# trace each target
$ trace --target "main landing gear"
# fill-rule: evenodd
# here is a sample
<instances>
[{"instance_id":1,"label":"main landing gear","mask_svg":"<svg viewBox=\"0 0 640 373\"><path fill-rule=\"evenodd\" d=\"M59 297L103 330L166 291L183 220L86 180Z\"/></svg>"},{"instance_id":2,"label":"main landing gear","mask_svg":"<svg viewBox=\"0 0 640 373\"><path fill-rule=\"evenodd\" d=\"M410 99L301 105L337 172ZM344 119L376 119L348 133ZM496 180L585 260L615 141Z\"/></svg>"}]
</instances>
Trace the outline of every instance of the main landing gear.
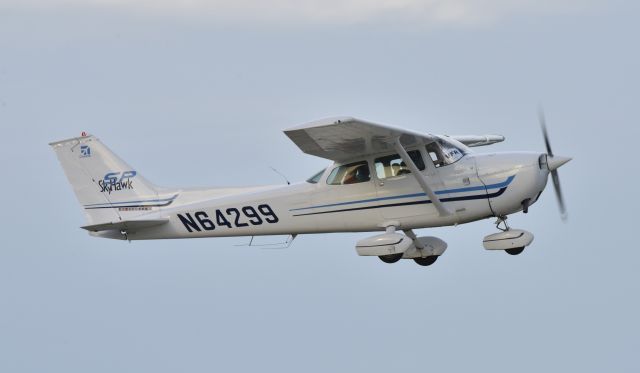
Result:
<instances>
[{"instance_id":1,"label":"main landing gear","mask_svg":"<svg viewBox=\"0 0 640 373\"><path fill-rule=\"evenodd\" d=\"M440 255L431 255L424 257L413 258L414 262L421 266L429 266L435 263ZM390 264L398 262L403 256L403 254L390 254L388 255L383 255L379 256L379 259L384 262Z\"/></svg>"},{"instance_id":2,"label":"main landing gear","mask_svg":"<svg viewBox=\"0 0 640 373\"><path fill-rule=\"evenodd\" d=\"M395 263L402 259L413 259L415 263L421 266L429 266L436 262L439 256L443 254L447 246L445 242L435 237L417 237L413 231L409 230L404 230L404 235L395 232L395 227L388 227L386 235L381 235L360 241L357 248L360 255L375 255L382 261L386 263ZM380 251L381 247L385 250Z\"/></svg>"},{"instance_id":3,"label":"main landing gear","mask_svg":"<svg viewBox=\"0 0 640 373\"><path fill-rule=\"evenodd\" d=\"M430 256L414 258L413 259L418 265L423 266L429 266L436 262L439 256L437 255L430 255ZM398 262L403 256L403 254L390 254L388 255L383 255L379 256L379 259L384 262L390 264Z\"/></svg>"},{"instance_id":4,"label":"main landing gear","mask_svg":"<svg viewBox=\"0 0 640 373\"><path fill-rule=\"evenodd\" d=\"M398 262L403 257L403 253L399 253L397 254L391 254L378 256L380 259L382 261L390 264Z\"/></svg>"},{"instance_id":5,"label":"main landing gear","mask_svg":"<svg viewBox=\"0 0 640 373\"><path fill-rule=\"evenodd\" d=\"M416 258L413 259L418 265L423 266L429 266L436 262L439 256L435 255L431 255L431 256Z\"/></svg>"}]
</instances>

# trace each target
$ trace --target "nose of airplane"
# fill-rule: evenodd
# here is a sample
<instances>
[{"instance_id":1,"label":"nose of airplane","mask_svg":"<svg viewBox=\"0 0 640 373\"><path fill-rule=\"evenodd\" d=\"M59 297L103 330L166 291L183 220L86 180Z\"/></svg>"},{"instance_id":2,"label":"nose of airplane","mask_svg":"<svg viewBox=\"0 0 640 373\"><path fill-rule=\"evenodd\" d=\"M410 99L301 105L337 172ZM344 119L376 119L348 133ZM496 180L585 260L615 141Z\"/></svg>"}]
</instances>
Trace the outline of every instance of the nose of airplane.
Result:
<instances>
[{"instance_id":1,"label":"nose of airplane","mask_svg":"<svg viewBox=\"0 0 640 373\"><path fill-rule=\"evenodd\" d=\"M570 157L558 156L547 156L547 167L549 171L554 171L556 170L563 165L572 160L572 158Z\"/></svg>"}]
</instances>

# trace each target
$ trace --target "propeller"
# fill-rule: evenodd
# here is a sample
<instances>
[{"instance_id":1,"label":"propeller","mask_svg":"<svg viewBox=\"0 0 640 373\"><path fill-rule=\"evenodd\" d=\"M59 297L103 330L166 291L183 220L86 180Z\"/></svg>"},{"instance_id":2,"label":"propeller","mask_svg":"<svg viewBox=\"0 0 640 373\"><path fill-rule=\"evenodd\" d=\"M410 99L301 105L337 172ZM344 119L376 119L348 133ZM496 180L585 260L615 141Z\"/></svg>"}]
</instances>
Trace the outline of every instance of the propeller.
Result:
<instances>
[{"instance_id":1,"label":"propeller","mask_svg":"<svg viewBox=\"0 0 640 373\"><path fill-rule=\"evenodd\" d=\"M561 188L559 176L557 169L572 159L573 158L553 155L546 126L546 120L542 108L540 108L538 114L539 120L543 135L547 152L546 155L546 165L551 175L561 215L562 220L566 221L568 217Z\"/></svg>"}]
</instances>

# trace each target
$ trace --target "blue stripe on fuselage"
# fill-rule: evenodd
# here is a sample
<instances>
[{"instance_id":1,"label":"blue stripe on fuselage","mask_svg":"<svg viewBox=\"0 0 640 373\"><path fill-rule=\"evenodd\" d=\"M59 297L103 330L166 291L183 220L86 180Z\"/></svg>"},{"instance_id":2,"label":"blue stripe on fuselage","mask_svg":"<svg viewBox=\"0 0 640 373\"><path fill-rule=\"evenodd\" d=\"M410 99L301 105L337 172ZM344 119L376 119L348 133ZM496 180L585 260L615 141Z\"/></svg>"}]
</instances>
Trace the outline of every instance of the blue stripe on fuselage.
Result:
<instances>
[{"instance_id":1,"label":"blue stripe on fuselage","mask_svg":"<svg viewBox=\"0 0 640 373\"><path fill-rule=\"evenodd\" d=\"M352 204L364 203L388 200L422 197L426 196L426 193L422 192L423 193L418 193L394 196L386 197L382 197L360 200L336 203L299 208L288 210L291 211L295 211L319 208L340 206ZM509 176L504 182L494 184L469 187L445 190L435 191L435 195L453 193L461 193L475 191L486 191L490 189L496 189L506 187L512 182L516 175Z\"/></svg>"}]
</instances>

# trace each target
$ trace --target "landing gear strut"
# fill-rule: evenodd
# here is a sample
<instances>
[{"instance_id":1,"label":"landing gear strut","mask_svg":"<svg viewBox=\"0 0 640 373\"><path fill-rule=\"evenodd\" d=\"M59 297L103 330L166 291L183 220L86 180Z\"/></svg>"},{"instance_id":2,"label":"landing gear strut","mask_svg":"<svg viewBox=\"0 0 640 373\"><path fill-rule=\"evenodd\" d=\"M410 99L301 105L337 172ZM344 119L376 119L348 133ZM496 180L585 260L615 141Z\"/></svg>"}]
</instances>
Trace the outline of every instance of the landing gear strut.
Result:
<instances>
[{"instance_id":1,"label":"landing gear strut","mask_svg":"<svg viewBox=\"0 0 640 373\"><path fill-rule=\"evenodd\" d=\"M507 223L507 216L499 216L496 222L495 223L497 229L504 232L511 230ZM503 227L500 226L502 225Z\"/></svg>"}]
</instances>

